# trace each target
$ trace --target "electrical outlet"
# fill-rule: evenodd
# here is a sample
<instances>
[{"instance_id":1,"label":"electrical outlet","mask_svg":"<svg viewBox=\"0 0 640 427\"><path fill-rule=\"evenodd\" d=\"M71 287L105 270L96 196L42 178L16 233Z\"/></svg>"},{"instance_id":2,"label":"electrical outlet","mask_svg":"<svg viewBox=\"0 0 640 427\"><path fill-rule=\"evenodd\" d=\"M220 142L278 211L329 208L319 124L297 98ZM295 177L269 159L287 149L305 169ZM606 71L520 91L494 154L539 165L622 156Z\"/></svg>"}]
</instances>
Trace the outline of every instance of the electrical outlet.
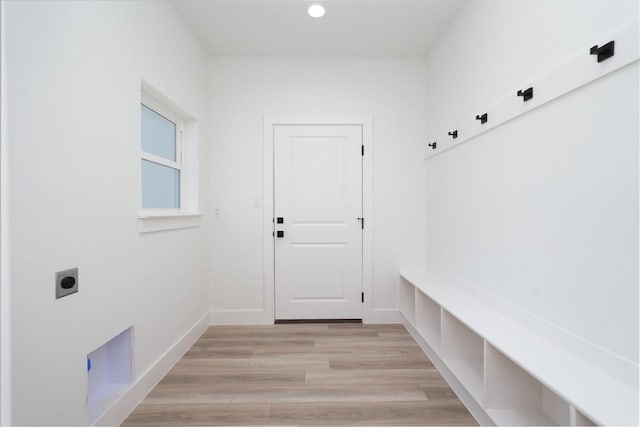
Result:
<instances>
[{"instance_id":1,"label":"electrical outlet","mask_svg":"<svg viewBox=\"0 0 640 427\"><path fill-rule=\"evenodd\" d=\"M72 294L78 292L78 268L76 268L60 271L55 273L55 286L56 300L61 298Z\"/></svg>"}]
</instances>

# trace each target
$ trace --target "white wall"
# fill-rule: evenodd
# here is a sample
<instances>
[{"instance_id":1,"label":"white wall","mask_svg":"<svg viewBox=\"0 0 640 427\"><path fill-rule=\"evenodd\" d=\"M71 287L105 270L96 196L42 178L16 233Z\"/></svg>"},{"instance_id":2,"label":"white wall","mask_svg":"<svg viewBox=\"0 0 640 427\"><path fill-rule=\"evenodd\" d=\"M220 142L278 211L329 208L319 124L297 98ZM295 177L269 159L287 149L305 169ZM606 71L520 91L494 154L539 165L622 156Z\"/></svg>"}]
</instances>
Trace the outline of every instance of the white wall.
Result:
<instances>
[{"instance_id":1,"label":"white wall","mask_svg":"<svg viewBox=\"0 0 640 427\"><path fill-rule=\"evenodd\" d=\"M459 280L583 338L638 365L638 66L637 62L427 161L427 267L432 272ZM440 131L443 125L453 128L458 121L472 119L486 107L513 92L582 49L588 54L589 47L638 16L637 0L526 0L486 0L470 2L444 33L427 59L428 103L428 134Z\"/></svg>"},{"instance_id":2,"label":"white wall","mask_svg":"<svg viewBox=\"0 0 640 427\"><path fill-rule=\"evenodd\" d=\"M7 211L8 191L8 159L6 102L6 25L0 25L0 425L5 425L10 422L11 390L11 375L10 362L11 352L10 305L9 300L10 290L8 284L9 280L8 263L9 256ZM0 21L5 16L5 5L3 1L0 5Z\"/></svg>"},{"instance_id":3,"label":"white wall","mask_svg":"<svg viewBox=\"0 0 640 427\"><path fill-rule=\"evenodd\" d=\"M397 273L399 260L423 259L424 255L424 177L422 154L426 97L424 60L399 59L264 58L211 58L209 65L209 89L212 150L211 155L211 208L220 210L220 216L212 219L211 238L211 305L214 321L249 319L246 310L259 312L264 309L263 258L263 208L251 208L253 197L263 197L263 116L295 115L364 115L373 117L373 221L367 223L373 227L374 276L373 281L373 308L382 311L386 309L397 310Z\"/></svg>"},{"instance_id":4,"label":"white wall","mask_svg":"<svg viewBox=\"0 0 640 427\"><path fill-rule=\"evenodd\" d=\"M2 26L6 37L7 121L10 241L10 301L1 301L11 306L12 424L85 424L86 354L128 326L135 325L135 373L141 374L209 309L220 319L228 312L242 320L245 311L264 308L262 208L252 208L253 198L263 196L263 117L287 115L371 115L374 123L374 281L373 308L395 311L398 263L426 262L432 271L459 279L638 363L638 70L637 63L425 163L421 156L430 132L478 111L638 14L637 1L533 0L485 0L469 2L426 59L214 58L208 60L170 5L164 2L8 2ZM203 227L140 235L137 225L140 79L146 80L203 123L211 123L212 133L200 137L212 141L211 153L201 144L201 184L210 171L209 190L201 185L201 199L221 214ZM80 267L80 293L55 302L53 273L74 266Z\"/></svg>"},{"instance_id":5,"label":"white wall","mask_svg":"<svg viewBox=\"0 0 640 427\"><path fill-rule=\"evenodd\" d=\"M175 341L208 312L207 227L143 234L138 233L139 143L140 85L143 78L203 123L206 106L206 56L170 4L165 2L7 2L2 24L6 32L9 175L12 334L12 425L81 425L86 423L87 354L129 326L134 325L134 370L137 376L145 372ZM57 301L54 297L54 271L79 266L79 293Z\"/></svg>"}]
</instances>

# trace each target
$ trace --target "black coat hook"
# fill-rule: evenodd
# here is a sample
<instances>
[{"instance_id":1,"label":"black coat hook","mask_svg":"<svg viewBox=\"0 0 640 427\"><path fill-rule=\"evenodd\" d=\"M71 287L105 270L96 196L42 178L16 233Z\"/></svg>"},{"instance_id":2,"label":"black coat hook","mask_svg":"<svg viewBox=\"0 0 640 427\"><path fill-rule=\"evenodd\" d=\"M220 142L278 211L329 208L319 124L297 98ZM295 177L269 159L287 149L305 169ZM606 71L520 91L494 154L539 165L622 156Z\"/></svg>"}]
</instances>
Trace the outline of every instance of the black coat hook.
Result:
<instances>
[{"instance_id":1,"label":"black coat hook","mask_svg":"<svg viewBox=\"0 0 640 427\"><path fill-rule=\"evenodd\" d=\"M437 143L438 142L434 142L427 145L430 147L434 150L436 149Z\"/></svg>"},{"instance_id":2,"label":"black coat hook","mask_svg":"<svg viewBox=\"0 0 640 427\"><path fill-rule=\"evenodd\" d=\"M524 102L528 101L533 98L533 88L531 87L529 88L528 88L523 91L518 89L517 96L522 96Z\"/></svg>"},{"instance_id":3,"label":"black coat hook","mask_svg":"<svg viewBox=\"0 0 640 427\"><path fill-rule=\"evenodd\" d=\"M447 135L452 136L453 139L456 139L458 136L458 132L459 131L455 130L447 133L449 134Z\"/></svg>"},{"instance_id":4,"label":"black coat hook","mask_svg":"<svg viewBox=\"0 0 640 427\"><path fill-rule=\"evenodd\" d=\"M476 120L480 120L481 124L483 124L487 122L488 120L488 114L486 113L481 114L483 115L476 115Z\"/></svg>"},{"instance_id":5,"label":"black coat hook","mask_svg":"<svg viewBox=\"0 0 640 427\"><path fill-rule=\"evenodd\" d=\"M596 45L590 48L590 55L597 55L597 63L601 62L615 55L615 41L611 41L601 46Z\"/></svg>"}]
</instances>

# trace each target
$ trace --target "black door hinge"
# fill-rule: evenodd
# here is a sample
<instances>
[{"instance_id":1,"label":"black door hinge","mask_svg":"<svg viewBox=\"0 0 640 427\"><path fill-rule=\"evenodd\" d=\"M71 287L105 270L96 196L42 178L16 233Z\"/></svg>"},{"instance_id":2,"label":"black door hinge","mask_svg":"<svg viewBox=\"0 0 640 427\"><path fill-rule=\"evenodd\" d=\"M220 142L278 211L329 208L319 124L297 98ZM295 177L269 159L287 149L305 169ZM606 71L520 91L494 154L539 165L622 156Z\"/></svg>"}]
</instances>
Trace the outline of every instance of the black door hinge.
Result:
<instances>
[{"instance_id":1,"label":"black door hinge","mask_svg":"<svg viewBox=\"0 0 640 427\"><path fill-rule=\"evenodd\" d=\"M364 292L362 292L361 295L361 302L364 303Z\"/></svg>"},{"instance_id":2,"label":"black door hinge","mask_svg":"<svg viewBox=\"0 0 640 427\"><path fill-rule=\"evenodd\" d=\"M364 220L366 220L362 217L358 217L357 220L361 221L361 229L364 229Z\"/></svg>"},{"instance_id":3,"label":"black door hinge","mask_svg":"<svg viewBox=\"0 0 640 427\"><path fill-rule=\"evenodd\" d=\"M361 153L363 157L364 155L364 151L365 149L363 144L361 147Z\"/></svg>"}]
</instances>

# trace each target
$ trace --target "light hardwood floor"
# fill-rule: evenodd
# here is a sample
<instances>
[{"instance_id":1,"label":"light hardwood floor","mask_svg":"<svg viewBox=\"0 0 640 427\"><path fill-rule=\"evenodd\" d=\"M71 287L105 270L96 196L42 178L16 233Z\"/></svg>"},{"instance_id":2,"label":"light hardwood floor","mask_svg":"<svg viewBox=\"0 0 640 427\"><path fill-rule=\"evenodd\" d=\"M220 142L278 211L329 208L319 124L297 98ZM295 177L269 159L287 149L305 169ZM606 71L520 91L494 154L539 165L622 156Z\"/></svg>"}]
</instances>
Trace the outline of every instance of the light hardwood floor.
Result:
<instances>
[{"instance_id":1,"label":"light hardwood floor","mask_svg":"<svg viewBox=\"0 0 640 427\"><path fill-rule=\"evenodd\" d=\"M391 425L478 425L402 325L322 324L286 324L269 326L229 326L211 327L124 422L123 426L298 425L336 426Z\"/></svg>"}]
</instances>

